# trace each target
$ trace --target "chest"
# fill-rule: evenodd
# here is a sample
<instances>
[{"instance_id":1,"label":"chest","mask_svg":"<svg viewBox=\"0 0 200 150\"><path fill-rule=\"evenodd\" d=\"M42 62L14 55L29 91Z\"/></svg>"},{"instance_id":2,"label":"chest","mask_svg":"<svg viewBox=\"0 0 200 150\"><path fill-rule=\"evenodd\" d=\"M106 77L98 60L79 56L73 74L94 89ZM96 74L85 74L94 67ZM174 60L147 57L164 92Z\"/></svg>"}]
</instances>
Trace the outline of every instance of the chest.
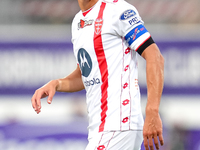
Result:
<instances>
[{"instance_id":1,"label":"chest","mask_svg":"<svg viewBox=\"0 0 200 150\"><path fill-rule=\"evenodd\" d=\"M79 15L73 23L73 28L72 37L74 48L75 51L79 49L80 48L85 48L90 49L93 47L95 40L95 38L101 36L101 39L104 44L104 45L108 45L112 40L119 38L120 37L115 37L116 34L113 26L112 15L107 9L104 9L104 10L101 15L99 9L94 9L86 15L86 17Z\"/></svg>"}]
</instances>

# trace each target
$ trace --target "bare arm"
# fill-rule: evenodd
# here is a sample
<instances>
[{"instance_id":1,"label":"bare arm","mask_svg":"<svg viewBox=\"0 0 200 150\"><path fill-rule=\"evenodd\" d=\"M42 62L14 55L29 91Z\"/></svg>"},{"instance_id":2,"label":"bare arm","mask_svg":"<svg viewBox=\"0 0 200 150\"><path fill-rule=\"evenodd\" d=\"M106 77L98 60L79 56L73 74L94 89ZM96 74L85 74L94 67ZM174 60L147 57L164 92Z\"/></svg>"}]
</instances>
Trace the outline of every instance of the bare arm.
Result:
<instances>
[{"instance_id":1,"label":"bare arm","mask_svg":"<svg viewBox=\"0 0 200 150\"><path fill-rule=\"evenodd\" d=\"M142 56L146 61L146 65L147 85L147 91L148 89L147 96L146 115L143 132L144 141L144 145L146 150L149 150L149 146L151 150L155 149L153 147L153 140L157 149L159 149L158 136L159 138L160 144L163 145L164 143L162 132L162 122L160 118L159 111L159 109L160 101L163 89L164 77L164 59L155 43L150 45L150 46L146 48L142 54Z\"/></svg>"},{"instance_id":2,"label":"bare arm","mask_svg":"<svg viewBox=\"0 0 200 150\"><path fill-rule=\"evenodd\" d=\"M84 86L82 81L81 72L79 65L77 65L77 67L71 74L66 77L62 79L58 79L58 81L57 79L58 83L56 87L56 91L63 92L75 92L80 91L84 89Z\"/></svg>"},{"instance_id":3,"label":"bare arm","mask_svg":"<svg viewBox=\"0 0 200 150\"><path fill-rule=\"evenodd\" d=\"M81 72L79 67L77 64L77 67L71 74L66 77L61 79L53 80L49 82L40 88L36 90L31 100L32 101L32 105L36 112L39 113L41 110L41 99L46 97L48 96L47 102L50 104L52 101L54 94L55 96L56 91L63 92L74 92L79 91L84 89L84 87L81 76Z\"/></svg>"}]
</instances>

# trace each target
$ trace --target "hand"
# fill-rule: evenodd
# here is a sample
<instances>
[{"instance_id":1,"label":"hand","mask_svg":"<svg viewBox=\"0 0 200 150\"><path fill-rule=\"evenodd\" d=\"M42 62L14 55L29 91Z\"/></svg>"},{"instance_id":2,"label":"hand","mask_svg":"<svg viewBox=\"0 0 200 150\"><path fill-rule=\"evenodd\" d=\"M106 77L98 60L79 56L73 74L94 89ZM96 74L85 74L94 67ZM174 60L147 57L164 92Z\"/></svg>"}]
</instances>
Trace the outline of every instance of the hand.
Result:
<instances>
[{"instance_id":1,"label":"hand","mask_svg":"<svg viewBox=\"0 0 200 150\"><path fill-rule=\"evenodd\" d=\"M32 95L31 103L32 101L32 105L37 114L39 114L41 111L41 99L46 97L48 96L47 102L50 104L51 104L53 97L55 94L57 85L57 81L55 80L53 80L51 81L42 87L36 90L33 96Z\"/></svg>"},{"instance_id":2,"label":"hand","mask_svg":"<svg viewBox=\"0 0 200 150\"><path fill-rule=\"evenodd\" d=\"M159 113L157 113L152 111L147 113L146 114L146 115L143 131L144 144L145 150L154 150L153 142L154 140L154 144L157 150L159 149L159 142L157 141L160 141L160 145L164 145L164 142L162 132L162 123Z\"/></svg>"}]
</instances>

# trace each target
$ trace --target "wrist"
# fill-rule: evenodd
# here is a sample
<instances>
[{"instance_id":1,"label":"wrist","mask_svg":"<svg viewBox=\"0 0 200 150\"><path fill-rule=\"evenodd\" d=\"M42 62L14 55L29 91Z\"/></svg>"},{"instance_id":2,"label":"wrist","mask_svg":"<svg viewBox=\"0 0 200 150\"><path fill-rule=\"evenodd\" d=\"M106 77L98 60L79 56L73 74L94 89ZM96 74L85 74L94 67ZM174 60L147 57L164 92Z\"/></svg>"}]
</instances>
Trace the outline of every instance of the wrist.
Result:
<instances>
[{"instance_id":1,"label":"wrist","mask_svg":"<svg viewBox=\"0 0 200 150\"><path fill-rule=\"evenodd\" d=\"M146 111L146 114L152 113L150 114L154 113L152 114L158 114L159 112L159 108L157 107L150 106L146 106L145 113Z\"/></svg>"},{"instance_id":2,"label":"wrist","mask_svg":"<svg viewBox=\"0 0 200 150\"><path fill-rule=\"evenodd\" d=\"M56 91L57 91L61 90L62 82L60 79L56 79L58 80L55 80L55 87Z\"/></svg>"},{"instance_id":3,"label":"wrist","mask_svg":"<svg viewBox=\"0 0 200 150\"><path fill-rule=\"evenodd\" d=\"M60 85L59 80L52 80L47 84L49 84L56 89L54 90L57 91L58 91L60 87Z\"/></svg>"}]
</instances>

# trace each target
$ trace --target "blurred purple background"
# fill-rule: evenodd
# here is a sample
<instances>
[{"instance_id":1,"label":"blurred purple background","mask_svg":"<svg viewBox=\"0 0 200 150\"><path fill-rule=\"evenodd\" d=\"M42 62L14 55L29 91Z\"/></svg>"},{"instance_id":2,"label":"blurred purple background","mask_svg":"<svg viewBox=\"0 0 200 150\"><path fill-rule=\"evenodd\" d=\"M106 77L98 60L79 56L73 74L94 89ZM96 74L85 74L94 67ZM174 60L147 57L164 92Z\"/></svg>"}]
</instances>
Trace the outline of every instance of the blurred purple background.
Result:
<instances>
[{"instance_id":1,"label":"blurred purple background","mask_svg":"<svg viewBox=\"0 0 200 150\"><path fill-rule=\"evenodd\" d=\"M87 110L85 102L85 91L74 93L56 93L53 101L51 105L46 104L46 99L42 100L42 111L38 116L33 110L31 104L31 98L35 90L51 80L64 77L76 68L76 61L73 53L71 39L71 22L74 16L79 10L77 1L67 0L1 0L0 3L0 150L42 150L46 149L51 150L84 150L87 144ZM165 145L159 150L200 150L200 100L200 21L199 0L165 0L161 1L157 0L127 0L137 8L147 27L161 51L165 59L165 81L162 99L160 106L160 113L163 121ZM138 55L139 75L139 83L142 95L141 100L143 114L145 114L146 96L146 84L145 61Z\"/></svg>"}]
</instances>

